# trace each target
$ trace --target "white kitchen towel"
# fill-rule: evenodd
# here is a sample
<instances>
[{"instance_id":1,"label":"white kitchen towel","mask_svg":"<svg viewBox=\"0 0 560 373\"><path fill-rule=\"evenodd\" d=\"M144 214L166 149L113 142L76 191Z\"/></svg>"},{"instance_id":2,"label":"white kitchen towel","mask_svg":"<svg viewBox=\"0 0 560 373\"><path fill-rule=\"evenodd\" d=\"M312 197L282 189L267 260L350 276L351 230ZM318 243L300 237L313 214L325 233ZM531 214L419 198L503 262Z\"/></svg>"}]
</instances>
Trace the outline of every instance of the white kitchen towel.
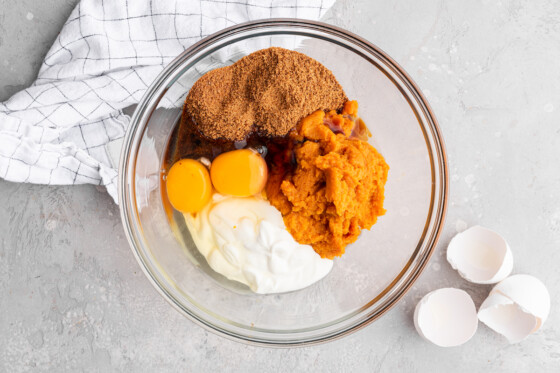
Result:
<instances>
[{"instance_id":1,"label":"white kitchen towel","mask_svg":"<svg viewBox=\"0 0 560 373\"><path fill-rule=\"evenodd\" d=\"M202 38L229 26L246 21L265 18L290 17L318 20L333 4L335 0L82 0L73 11L44 60L36 80L31 87L17 93L0 105L0 177L10 181L43 184L88 184L105 185L110 195L117 201L117 170L110 162L106 146L109 142L123 137L130 119L121 110L138 102L150 84L168 63L188 47Z\"/></svg>"}]
</instances>

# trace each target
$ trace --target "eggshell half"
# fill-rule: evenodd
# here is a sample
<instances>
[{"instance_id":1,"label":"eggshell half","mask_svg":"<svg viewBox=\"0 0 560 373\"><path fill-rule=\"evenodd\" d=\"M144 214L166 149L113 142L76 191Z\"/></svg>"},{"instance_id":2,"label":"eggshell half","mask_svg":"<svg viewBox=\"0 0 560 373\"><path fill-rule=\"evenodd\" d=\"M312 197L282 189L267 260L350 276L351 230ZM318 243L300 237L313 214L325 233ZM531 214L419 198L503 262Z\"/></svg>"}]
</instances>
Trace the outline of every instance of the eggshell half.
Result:
<instances>
[{"instance_id":1,"label":"eggshell half","mask_svg":"<svg viewBox=\"0 0 560 373\"><path fill-rule=\"evenodd\" d=\"M550 296L548 290L542 282L533 276L523 274L519 274L507 278L495 286L480 307L478 317L482 322L495 331L505 336L510 343L517 343L538 330L547 318L550 310Z\"/></svg>"},{"instance_id":2,"label":"eggshell half","mask_svg":"<svg viewBox=\"0 0 560 373\"><path fill-rule=\"evenodd\" d=\"M463 278L471 282L479 284L491 284L496 283L506 278L511 272L513 268L513 257L509 246L503 237L497 233L489 229L479 226L474 226L456 235L451 241L447 250L447 260L455 270L456 269Z\"/></svg>"},{"instance_id":3,"label":"eggshell half","mask_svg":"<svg viewBox=\"0 0 560 373\"><path fill-rule=\"evenodd\" d=\"M417 330L420 335L427 340L441 347L447 347L458 346L466 342L473 336L477 329L478 321L476 313L476 308L471 298L465 291L454 288L442 288L429 293L417 304L414 314L414 323Z\"/></svg>"}]
</instances>

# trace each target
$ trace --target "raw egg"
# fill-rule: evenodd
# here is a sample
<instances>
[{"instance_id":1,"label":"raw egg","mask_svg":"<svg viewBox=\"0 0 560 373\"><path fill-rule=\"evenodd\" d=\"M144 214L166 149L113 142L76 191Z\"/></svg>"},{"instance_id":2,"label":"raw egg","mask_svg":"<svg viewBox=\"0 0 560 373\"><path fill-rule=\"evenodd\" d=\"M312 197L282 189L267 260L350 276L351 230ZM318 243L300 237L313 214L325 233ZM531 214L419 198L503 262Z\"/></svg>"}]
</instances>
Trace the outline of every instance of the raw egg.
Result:
<instances>
[{"instance_id":1,"label":"raw egg","mask_svg":"<svg viewBox=\"0 0 560 373\"><path fill-rule=\"evenodd\" d=\"M178 161L172 166L167 175L166 182L167 195L172 206L179 211L191 213L200 211L209 202L212 192L212 185L207 168L201 162L191 159L183 159Z\"/></svg>"},{"instance_id":2,"label":"raw egg","mask_svg":"<svg viewBox=\"0 0 560 373\"><path fill-rule=\"evenodd\" d=\"M212 182L216 190L221 194L243 197L254 195L261 192L266 184L268 171L266 163L262 156L254 150L248 149L242 149L224 153L215 158L211 166L210 173Z\"/></svg>"}]
</instances>

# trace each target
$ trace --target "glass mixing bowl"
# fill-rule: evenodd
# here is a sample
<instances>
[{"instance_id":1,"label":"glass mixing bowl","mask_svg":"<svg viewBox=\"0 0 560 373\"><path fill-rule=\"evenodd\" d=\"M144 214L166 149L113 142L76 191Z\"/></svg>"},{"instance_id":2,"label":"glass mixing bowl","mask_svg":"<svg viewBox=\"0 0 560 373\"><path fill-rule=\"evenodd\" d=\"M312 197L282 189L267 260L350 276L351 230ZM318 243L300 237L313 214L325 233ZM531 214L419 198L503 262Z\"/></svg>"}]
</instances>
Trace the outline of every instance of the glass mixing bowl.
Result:
<instances>
[{"instance_id":1,"label":"glass mixing bowl","mask_svg":"<svg viewBox=\"0 0 560 373\"><path fill-rule=\"evenodd\" d=\"M443 141L432 111L418 88L400 66L376 46L353 34L327 24L291 19L276 19L251 22L231 27L206 38L186 50L164 69L148 90L137 107L124 141L119 172L119 195L122 219L127 237L140 266L162 296L188 318L212 331L237 340L275 346L291 346L322 342L352 333L383 315L406 293L428 262L442 229L448 192L447 165ZM326 278L305 289L284 294L258 295L212 271L193 243L181 215L169 208L162 186L163 160L172 133L179 120L183 103L189 89L200 76L215 68L231 64L246 55L272 45L299 51L319 61L332 71L350 98L358 101L360 114L373 134L371 142L383 155L390 167L385 193L385 207L387 211L369 231L365 230L356 242L348 246L345 255L335 260L333 270Z\"/></svg>"}]
</instances>

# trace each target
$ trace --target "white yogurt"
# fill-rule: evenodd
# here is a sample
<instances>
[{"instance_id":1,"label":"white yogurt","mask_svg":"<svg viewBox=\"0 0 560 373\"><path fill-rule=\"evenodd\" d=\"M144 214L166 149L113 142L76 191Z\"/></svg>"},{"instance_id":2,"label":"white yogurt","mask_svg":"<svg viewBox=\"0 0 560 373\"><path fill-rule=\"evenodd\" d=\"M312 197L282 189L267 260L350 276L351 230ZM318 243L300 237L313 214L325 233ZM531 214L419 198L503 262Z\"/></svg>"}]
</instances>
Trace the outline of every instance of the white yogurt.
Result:
<instances>
[{"instance_id":1,"label":"white yogurt","mask_svg":"<svg viewBox=\"0 0 560 373\"><path fill-rule=\"evenodd\" d=\"M212 269L228 278L248 285L252 291L262 294L288 292L306 287L320 280L329 273L333 265L333 260L323 259L310 246L297 243L286 229L281 213L266 200L255 197L242 198L238 197L226 197L215 193L212 199L203 210L195 215L183 214L195 244Z\"/></svg>"}]
</instances>

